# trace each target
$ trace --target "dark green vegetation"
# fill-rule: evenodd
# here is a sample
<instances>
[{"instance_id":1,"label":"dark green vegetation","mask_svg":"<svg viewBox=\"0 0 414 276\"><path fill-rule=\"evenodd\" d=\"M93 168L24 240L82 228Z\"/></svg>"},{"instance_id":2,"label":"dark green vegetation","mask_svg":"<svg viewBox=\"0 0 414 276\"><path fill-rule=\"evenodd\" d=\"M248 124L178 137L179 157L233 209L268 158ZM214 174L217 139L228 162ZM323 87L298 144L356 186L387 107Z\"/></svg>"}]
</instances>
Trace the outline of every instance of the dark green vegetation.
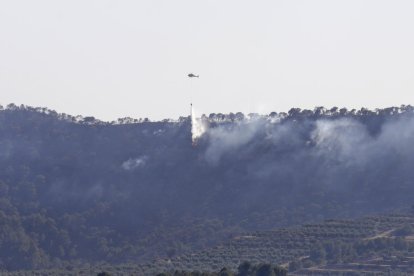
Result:
<instances>
[{"instance_id":1,"label":"dark green vegetation","mask_svg":"<svg viewBox=\"0 0 414 276\"><path fill-rule=\"evenodd\" d=\"M167 121L153 122L122 119L118 124L101 122L91 117L77 118L47 110L11 105L0 112L0 268L11 271L21 269L72 269L107 264L115 269L115 264L129 263L141 263L145 272L155 268L170 268L150 261L171 259L174 264L178 257L192 260L193 252L215 252L218 244L231 238L233 242L246 243L247 256L225 251L214 259L195 253L196 262L179 261L183 269L207 269L218 272L223 266L234 270L242 260L279 264L304 255L313 244L296 237L295 247L282 245L283 251L254 251L254 239L233 237L257 232L259 237L266 234L263 230L332 218L350 217L407 208L413 203L414 126L413 111L409 106L373 111L364 110L354 111L318 108L313 111L293 109L287 114L271 114L267 116L235 114L212 114L204 120L210 129L199 139L197 148L191 146L189 118L182 118L176 122ZM406 229L396 229L395 236L402 236L411 229L409 224Z\"/></svg>"},{"instance_id":2,"label":"dark green vegetation","mask_svg":"<svg viewBox=\"0 0 414 276\"><path fill-rule=\"evenodd\" d=\"M287 276L287 270L281 267L269 264L258 264L254 265L248 262L242 262L238 267L236 271L231 270L226 268L222 268L219 272L204 272L194 271L190 272L177 270L173 272L166 272L158 274L157 276Z\"/></svg>"}]
</instances>

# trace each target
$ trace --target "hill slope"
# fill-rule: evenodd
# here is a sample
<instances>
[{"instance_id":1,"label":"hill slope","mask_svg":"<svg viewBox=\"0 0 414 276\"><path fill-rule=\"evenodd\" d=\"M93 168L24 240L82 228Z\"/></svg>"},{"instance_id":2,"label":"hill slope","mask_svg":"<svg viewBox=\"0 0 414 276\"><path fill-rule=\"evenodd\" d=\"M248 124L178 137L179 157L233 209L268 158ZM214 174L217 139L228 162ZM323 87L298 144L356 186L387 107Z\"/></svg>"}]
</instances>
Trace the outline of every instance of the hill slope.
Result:
<instances>
[{"instance_id":1,"label":"hill slope","mask_svg":"<svg viewBox=\"0 0 414 276\"><path fill-rule=\"evenodd\" d=\"M235 114L212 114L202 120L207 130L199 139L196 147L191 146L190 119L182 118L178 121L149 122L124 119L115 124L102 122L90 117L82 118L59 114L51 110L12 106L0 111L0 227L0 268L9 270L56 267L105 261L114 264L128 261L145 262L154 258L180 255L213 246L233 235L248 231L261 230L336 217L347 217L406 208L413 204L414 184L414 149L411 145L414 138L414 120L412 107L390 108L373 112L364 109L357 111L318 108L313 111L293 109L287 114L271 114L267 116Z\"/></svg>"}]
</instances>

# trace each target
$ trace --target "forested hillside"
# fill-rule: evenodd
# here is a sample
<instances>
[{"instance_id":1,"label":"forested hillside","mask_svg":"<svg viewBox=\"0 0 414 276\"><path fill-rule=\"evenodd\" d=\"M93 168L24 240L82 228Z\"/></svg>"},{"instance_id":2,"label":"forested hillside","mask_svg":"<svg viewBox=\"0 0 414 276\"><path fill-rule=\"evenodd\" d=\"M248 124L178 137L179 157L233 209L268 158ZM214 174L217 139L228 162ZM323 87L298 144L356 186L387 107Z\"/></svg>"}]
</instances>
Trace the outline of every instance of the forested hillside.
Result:
<instances>
[{"instance_id":1,"label":"forested hillside","mask_svg":"<svg viewBox=\"0 0 414 276\"><path fill-rule=\"evenodd\" d=\"M212 246L242 232L268 229L329 218L342 218L408 208L414 203L414 117L413 108L409 106L371 111L364 109L358 111L334 108L309 110L291 109L288 113L254 114L211 114L201 119L205 131L193 146L191 139L191 119L187 118L154 122L124 118L114 122L103 122L91 117L74 117L42 108L10 105L0 111L0 268L8 270L56 267L102 262L113 264L130 261L138 263L161 257L172 257Z\"/></svg>"}]
</instances>

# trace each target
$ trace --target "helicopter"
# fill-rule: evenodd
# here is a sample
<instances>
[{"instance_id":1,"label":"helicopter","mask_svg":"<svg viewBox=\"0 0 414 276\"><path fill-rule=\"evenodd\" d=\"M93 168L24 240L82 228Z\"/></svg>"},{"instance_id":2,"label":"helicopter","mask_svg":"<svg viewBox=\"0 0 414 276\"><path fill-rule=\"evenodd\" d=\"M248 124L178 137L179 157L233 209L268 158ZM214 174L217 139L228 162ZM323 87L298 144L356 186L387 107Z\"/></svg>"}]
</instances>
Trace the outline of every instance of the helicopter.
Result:
<instances>
[{"instance_id":1,"label":"helicopter","mask_svg":"<svg viewBox=\"0 0 414 276\"><path fill-rule=\"evenodd\" d=\"M191 78L199 78L199 75L196 75L192 73L188 74L188 77Z\"/></svg>"}]
</instances>

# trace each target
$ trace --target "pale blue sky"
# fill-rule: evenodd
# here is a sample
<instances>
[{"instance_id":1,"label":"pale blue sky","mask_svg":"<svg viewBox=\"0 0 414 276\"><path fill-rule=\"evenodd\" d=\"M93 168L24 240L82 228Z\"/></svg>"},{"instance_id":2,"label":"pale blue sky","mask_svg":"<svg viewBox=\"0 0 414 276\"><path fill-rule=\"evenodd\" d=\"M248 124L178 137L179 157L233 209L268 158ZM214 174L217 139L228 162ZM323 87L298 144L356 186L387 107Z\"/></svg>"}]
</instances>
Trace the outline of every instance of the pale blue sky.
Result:
<instances>
[{"instance_id":1,"label":"pale blue sky","mask_svg":"<svg viewBox=\"0 0 414 276\"><path fill-rule=\"evenodd\" d=\"M0 104L12 103L46 107L72 114L92 115L107 120L125 116L161 119L188 115L191 97L197 109L204 113L221 112L255 112L286 111L292 107L311 108L315 106L359 108L363 106L372 108L414 103L414 1L350 0L254 1L232 0L95 0L35 0L0 0ZM199 73L201 78L190 83L186 76L190 72Z\"/></svg>"}]
</instances>

